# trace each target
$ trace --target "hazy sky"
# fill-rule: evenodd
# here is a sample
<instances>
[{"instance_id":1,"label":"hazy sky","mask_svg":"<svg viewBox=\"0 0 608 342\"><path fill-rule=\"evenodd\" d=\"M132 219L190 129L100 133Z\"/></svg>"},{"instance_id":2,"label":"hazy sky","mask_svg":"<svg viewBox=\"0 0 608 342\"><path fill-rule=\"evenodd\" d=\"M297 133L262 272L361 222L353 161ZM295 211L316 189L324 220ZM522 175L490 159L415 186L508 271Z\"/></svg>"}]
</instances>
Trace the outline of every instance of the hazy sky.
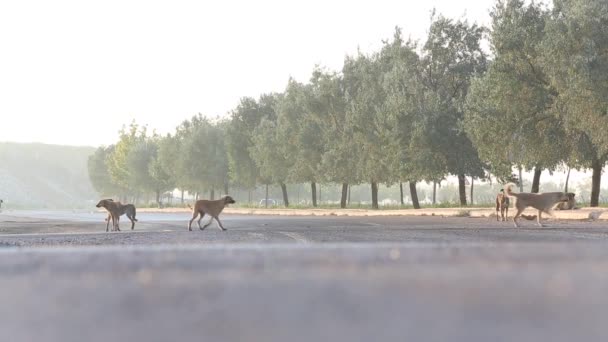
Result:
<instances>
[{"instance_id":1,"label":"hazy sky","mask_svg":"<svg viewBox=\"0 0 608 342\"><path fill-rule=\"evenodd\" d=\"M208 116L223 116L237 105L239 98L245 96L256 97L263 92L282 91L290 75L300 81L307 81L315 63L336 70L340 69L345 55L355 53L359 46L364 53L377 49L383 39L391 37L395 26L402 27L404 34L420 40L425 36L432 8L449 17L464 17L479 23L487 23L494 0L360 1L341 1L320 0L298 1L273 0L251 1L164 1L108 0L102 1L68 0L42 1L17 0L0 2L0 141L37 142L76 145L107 145L116 141L119 128L133 119L163 133L170 132L182 121L199 112Z\"/></svg>"}]
</instances>

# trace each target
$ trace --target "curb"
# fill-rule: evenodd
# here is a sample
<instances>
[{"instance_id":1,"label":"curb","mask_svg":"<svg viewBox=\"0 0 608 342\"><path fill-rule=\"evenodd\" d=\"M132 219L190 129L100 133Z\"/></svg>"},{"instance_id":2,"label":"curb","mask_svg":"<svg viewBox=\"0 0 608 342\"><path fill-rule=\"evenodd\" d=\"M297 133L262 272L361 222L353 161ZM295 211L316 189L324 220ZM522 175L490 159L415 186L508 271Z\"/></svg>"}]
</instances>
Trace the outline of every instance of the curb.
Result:
<instances>
[{"instance_id":1,"label":"curb","mask_svg":"<svg viewBox=\"0 0 608 342\"><path fill-rule=\"evenodd\" d=\"M371 216L432 216L455 217L472 217L479 218L496 216L495 210L486 208L451 208L429 209L405 209L383 210L353 209L268 209L246 208L226 208L223 213L238 215L262 215L285 216L350 216L354 217ZM553 211L553 216L544 215L544 218L563 220L608 220L608 209L584 208L573 210L567 210ZM141 208L137 212L160 213L189 213L192 211L187 208L166 208L162 209L150 208ZM532 215L536 215L538 211L531 209L527 209L523 214ZM511 208L509 213L509 217L513 217L515 211Z\"/></svg>"}]
</instances>

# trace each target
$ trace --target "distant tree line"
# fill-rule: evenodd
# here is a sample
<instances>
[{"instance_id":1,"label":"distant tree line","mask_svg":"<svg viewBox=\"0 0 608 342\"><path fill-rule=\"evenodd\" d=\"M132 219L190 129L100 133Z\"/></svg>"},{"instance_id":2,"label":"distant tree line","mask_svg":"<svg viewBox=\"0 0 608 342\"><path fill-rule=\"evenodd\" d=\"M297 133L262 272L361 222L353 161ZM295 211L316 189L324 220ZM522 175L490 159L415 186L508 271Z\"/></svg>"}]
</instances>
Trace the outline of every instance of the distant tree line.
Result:
<instances>
[{"instance_id":1,"label":"distant tree line","mask_svg":"<svg viewBox=\"0 0 608 342\"><path fill-rule=\"evenodd\" d=\"M532 192L538 192L541 172L562 166L593 169L590 206L598 206L601 173L608 158L608 8L604 0L553 0L551 6L519 0L498 0L491 12L491 27L485 28L461 19L456 20L433 14L424 44L404 39L398 27L391 39L384 41L379 51L346 57L341 71L332 71L316 66L307 84L290 79L283 93L264 94L257 99L244 97L225 120L210 120L199 114L184 122L170 135L147 134L146 128L133 124L123 129L117 144L99 148L89 161L89 172L93 185L100 193L134 196L152 192L158 201L163 192L177 188L192 193L208 192L213 199L216 192L228 193L230 186L248 190L260 185L278 185L282 188L284 206L290 205L286 183L310 183L313 205L317 206L316 187L319 183L342 184L341 206L345 208L348 186L355 184L370 184L373 208L378 208L378 184L407 184L414 206L419 207L416 191L416 182L439 182L448 175L458 176L461 205L466 205L465 178L486 179L492 175L502 181L513 179L512 168L534 171ZM482 47L485 41L490 45L490 56Z\"/></svg>"}]
</instances>

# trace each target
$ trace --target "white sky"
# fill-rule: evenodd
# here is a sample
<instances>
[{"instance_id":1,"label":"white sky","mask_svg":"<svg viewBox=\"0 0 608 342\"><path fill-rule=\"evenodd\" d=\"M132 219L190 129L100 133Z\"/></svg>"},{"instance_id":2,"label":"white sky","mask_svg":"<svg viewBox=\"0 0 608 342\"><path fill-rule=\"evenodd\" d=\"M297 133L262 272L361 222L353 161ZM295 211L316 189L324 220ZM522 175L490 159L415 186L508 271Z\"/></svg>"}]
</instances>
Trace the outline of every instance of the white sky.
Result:
<instances>
[{"instance_id":1,"label":"white sky","mask_svg":"<svg viewBox=\"0 0 608 342\"><path fill-rule=\"evenodd\" d=\"M70 0L8 0L0 2L0 141L37 142L74 145L107 145L116 141L118 129L133 119L162 133L171 132L179 123L197 113L213 117L226 115L243 96L257 97L262 93L283 90L290 75L301 81L307 81L315 64L320 64L334 70L341 69L345 54L354 54L359 46L364 53L377 49L383 39L391 37L395 26L400 26L406 36L421 39L425 36L432 8L449 17L464 17L479 23L487 23L494 0L442 0L412 1L408 0L340 1L321 0L299 1L272 0L250 1L166 1L108 0L102 1Z\"/></svg>"}]
</instances>

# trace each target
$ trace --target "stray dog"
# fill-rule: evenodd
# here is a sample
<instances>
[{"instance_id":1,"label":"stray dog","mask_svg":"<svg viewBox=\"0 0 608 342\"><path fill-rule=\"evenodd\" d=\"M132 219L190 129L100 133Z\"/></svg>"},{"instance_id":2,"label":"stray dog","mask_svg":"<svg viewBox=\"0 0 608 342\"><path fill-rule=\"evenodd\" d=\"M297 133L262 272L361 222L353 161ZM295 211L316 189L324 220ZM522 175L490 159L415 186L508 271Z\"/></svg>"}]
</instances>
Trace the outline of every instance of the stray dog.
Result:
<instances>
[{"instance_id":1,"label":"stray dog","mask_svg":"<svg viewBox=\"0 0 608 342\"><path fill-rule=\"evenodd\" d=\"M501 221L506 221L508 218L508 213L509 203L510 205L509 197L504 193L504 189L500 189L500 193L497 194L495 202L496 202L496 217L498 222L499 220L499 212L500 210L500 215Z\"/></svg>"},{"instance_id":2,"label":"stray dog","mask_svg":"<svg viewBox=\"0 0 608 342\"><path fill-rule=\"evenodd\" d=\"M542 211L548 214L551 214L551 208L556 204L560 202L566 202L570 199L567 194L562 192L534 193L516 193L512 192L513 182L506 185L506 193L509 197L513 197L515 199L514 206L517 210L513 220L515 227L519 227L517 219L527 207L532 207L538 210L537 223L540 227L543 227L541 220Z\"/></svg>"},{"instance_id":3,"label":"stray dog","mask_svg":"<svg viewBox=\"0 0 608 342\"><path fill-rule=\"evenodd\" d=\"M132 223L131 230L134 230L134 225L138 220L135 218L136 214L136 207L132 204L123 204L119 202L115 202L111 199L104 199L100 200L96 207L99 208L103 207L108 211L108 215L106 219L107 224L106 227L106 232L108 232L110 222L110 218L112 221L113 227L112 231L120 231L119 224L119 220L121 215L126 214L126 215Z\"/></svg>"},{"instance_id":4,"label":"stray dog","mask_svg":"<svg viewBox=\"0 0 608 342\"><path fill-rule=\"evenodd\" d=\"M565 194L569 197L567 202L559 202L559 203L555 205L554 210L571 210L578 209L576 206L575 195L576 194L572 193L569 192Z\"/></svg>"},{"instance_id":5,"label":"stray dog","mask_svg":"<svg viewBox=\"0 0 608 342\"><path fill-rule=\"evenodd\" d=\"M192 231L191 224L195 220L200 213L200 217L197 222L199 229L203 230L213 222L213 219L215 219L219 225L220 229L224 231L227 230L223 226L219 219L219 215L222 211L226 205L235 203L234 199L230 196L225 196L217 200L199 200L195 203L193 208L188 205L193 211L192 218L189 222L188 227L189 231ZM200 223L205 214L207 214L212 217L209 222L202 227L201 227Z\"/></svg>"}]
</instances>

